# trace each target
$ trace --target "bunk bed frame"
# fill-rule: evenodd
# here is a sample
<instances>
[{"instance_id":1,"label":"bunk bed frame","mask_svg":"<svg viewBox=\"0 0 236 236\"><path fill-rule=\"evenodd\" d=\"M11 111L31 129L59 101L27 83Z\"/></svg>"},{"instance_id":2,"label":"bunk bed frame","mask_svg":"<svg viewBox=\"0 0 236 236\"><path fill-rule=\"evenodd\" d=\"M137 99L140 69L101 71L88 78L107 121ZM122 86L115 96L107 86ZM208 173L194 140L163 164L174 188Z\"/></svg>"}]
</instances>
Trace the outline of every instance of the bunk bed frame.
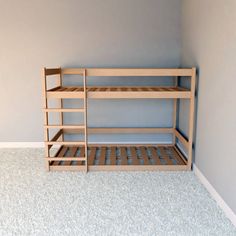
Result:
<instances>
[{"instance_id":1,"label":"bunk bed frame","mask_svg":"<svg viewBox=\"0 0 236 236\"><path fill-rule=\"evenodd\" d=\"M100 170L104 171L109 170L160 170L164 171L181 170L191 170L192 164L192 142L194 122L195 79L196 72L195 68L178 69L138 68L128 69L124 68L43 68L43 86L44 108L45 160L47 170L71 170L92 171ZM102 128L87 127L87 99L173 99L173 123L172 127L166 128L157 127L151 128ZM108 133L112 134L135 133L155 133L172 134L173 139L171 144L131 144L92 144L88 143L88 134L101 134ZM138 76L173 77L175 82L174 86L136 86L108 86L104 87L86 85L86 78L90 76ZM188 99L190 105L189 112L189 116L188 139L176 128L177 110L177 99ZM79 125L65 125L63 114L65 112L76 112L83 113L84 117L84 123ZM83 86L63 86L64 75L77 75L81 77L83 82ZM74 98L83 100L83 108L65 108L63 105L63 99ZM191 79L191 83L190 90L179 86L179 77L187 77ZM84 140L76 141L69 141L64 139L66 134L83 134ZM60 123L55 125L49 124L49 113L58 113L60 117ZM56 87L49 88L47 80L53 75L58 75L58 83ZM59 107L49 108L49 99L59 99ZM179 143L185 148L186 152L181 150ZM52 130L56 131L51 138L50 133ZM54 147L57 148L56 154Z\"/></svg>"}]
</instances>

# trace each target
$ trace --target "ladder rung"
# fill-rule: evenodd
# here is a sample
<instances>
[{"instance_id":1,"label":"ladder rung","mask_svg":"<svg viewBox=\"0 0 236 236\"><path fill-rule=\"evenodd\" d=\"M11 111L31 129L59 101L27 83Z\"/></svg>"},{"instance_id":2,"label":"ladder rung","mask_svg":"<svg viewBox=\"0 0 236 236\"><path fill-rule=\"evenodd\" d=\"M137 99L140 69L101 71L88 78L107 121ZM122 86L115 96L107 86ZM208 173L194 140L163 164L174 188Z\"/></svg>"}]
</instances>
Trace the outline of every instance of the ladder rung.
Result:
<instances>
[{"instance_id":1,"label":"ladder rung","mask_svg":"<svg viewBox=\"0 0 236 236\"><path fill-rule=\"evenodd\" d=\"M56 144L65 145L84 145L87 143L83 141L46 141L45 144L50 145Z\"/></svg>"},{"instance_id":2,"label":"ladder rung","mask_svg":"<svg viewBox=\"0 0 236 236\"><path fill-rule=\"evenodd\" d=\"M46 160L51 161L86 161L86 158L84 157L46 157Z\"/></svg>"},{"instance_id":3,"label":"ladder rung","mask_svg":"<svg viewBox=\"0 0 236 236\"><path fill-rule=\"evenodd\" d=\"M62 108L64 109L60 108L48 108L43 110L46 112L83 112L86 110L83 108Z\"/></svg>"},{"instance_id":4,"label":"ladder rung","mask_svg":"<svg viewBox=\"0 0 236 236\"><path fill-rule=\"evenodd\" d=\"M58 128L73 129L83 129L87 127L84 125L46 125L43 127L48 128Z\"/></svg>"}]
</instances>

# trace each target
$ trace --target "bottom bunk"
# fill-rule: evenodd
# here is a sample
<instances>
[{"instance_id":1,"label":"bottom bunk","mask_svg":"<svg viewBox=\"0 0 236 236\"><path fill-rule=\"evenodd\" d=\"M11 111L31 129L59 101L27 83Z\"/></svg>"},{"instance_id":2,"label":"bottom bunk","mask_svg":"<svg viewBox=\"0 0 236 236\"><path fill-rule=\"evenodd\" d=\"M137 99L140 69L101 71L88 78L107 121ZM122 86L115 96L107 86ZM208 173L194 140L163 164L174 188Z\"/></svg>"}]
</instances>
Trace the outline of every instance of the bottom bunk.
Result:
<instances>
[{"instance_id":1,"label":"bottom bunk","mask_svg":"<svg viewBox=\"0 0 236 236\"><path fill-rule=\"evenodd\" d=\"M87 162L88 166L88 171L107 171L118 170L122 171L159 170L168 171L175 170L188 170L187 161L179 150L176 145L111 145L90 145L88 148L88 158ZM53 158L49 157L45 159L49 162L49 170L61 171L72 170L77 170L86 171L86 163L84 146L68 146L62 145L56 153Z\"/></svg>"}]
</instances>

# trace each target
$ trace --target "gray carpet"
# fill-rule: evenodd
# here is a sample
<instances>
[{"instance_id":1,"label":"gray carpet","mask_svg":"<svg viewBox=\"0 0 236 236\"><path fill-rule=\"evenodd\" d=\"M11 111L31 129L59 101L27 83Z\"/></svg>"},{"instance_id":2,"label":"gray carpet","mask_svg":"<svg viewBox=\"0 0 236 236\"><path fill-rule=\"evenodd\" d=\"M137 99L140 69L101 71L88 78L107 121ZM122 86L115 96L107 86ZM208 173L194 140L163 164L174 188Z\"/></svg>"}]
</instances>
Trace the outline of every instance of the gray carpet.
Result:
<instances>
[{"instance_id":1,"label":"gray carpet","mask_svg":"<svg viewBox=\"0 0 236 236\"><path fill-rule=\"evenodd\" d=\"M91 172L87 174L75 172L44 172L43 149L0 149L0 235L58 235L130 235L217 235L221 236L236 235L236 230L194 175L190 172L180 172L176 173L158 172Z\"/></svg>"}]
</instances>

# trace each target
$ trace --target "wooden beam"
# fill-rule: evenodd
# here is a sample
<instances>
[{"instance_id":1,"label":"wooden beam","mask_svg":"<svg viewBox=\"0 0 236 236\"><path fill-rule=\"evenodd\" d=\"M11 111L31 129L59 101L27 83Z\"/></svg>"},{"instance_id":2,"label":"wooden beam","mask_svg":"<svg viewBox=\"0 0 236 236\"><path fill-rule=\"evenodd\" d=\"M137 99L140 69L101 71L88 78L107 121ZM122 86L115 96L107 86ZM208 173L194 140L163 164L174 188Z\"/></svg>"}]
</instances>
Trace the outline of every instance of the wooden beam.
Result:
<instances>
[{"instance_id":1,"label":"wooden beam","mask_svg":"<svg viewBox=\"0 0 236 236\"><path fill-rule=\"evenodd\" d=\"M175 135L185 147L188 151L189 145L189 141L176 129L174 129L174 133Z\"/></svg>"},{"instance_id":2,"label":"wooden beam","mask_svg":"<svg viewBox=\"0 0 236 236\"><path fill-rule=\"evenodd\" d=\"M177 69L161 68L86 68L86 75L89 76L191 76L192 74L192 69L181 69L175 68Z\"/></svg>"},{"instance_id":3,"label":"wooden beam","mask_svg":"<svg viewBox=\"0 0 236 236\"><path fill-rule=\"evenodd\" d=\"M81 68L65 68L61 70L61 73L65 75L65 74L69 75L67 74L78 74L82 76L84 73L85 69Z\"/></svg>"},{"instance_id":4,"label":"wooden beam","mask_svg":"<svg viewBox=\"0 0 236 236\"><path fill-rule=\"evenodd\" d=\"M54 75L61 74L61 68L45 68L45 76Z\"/></svg>"}]
</instances>

